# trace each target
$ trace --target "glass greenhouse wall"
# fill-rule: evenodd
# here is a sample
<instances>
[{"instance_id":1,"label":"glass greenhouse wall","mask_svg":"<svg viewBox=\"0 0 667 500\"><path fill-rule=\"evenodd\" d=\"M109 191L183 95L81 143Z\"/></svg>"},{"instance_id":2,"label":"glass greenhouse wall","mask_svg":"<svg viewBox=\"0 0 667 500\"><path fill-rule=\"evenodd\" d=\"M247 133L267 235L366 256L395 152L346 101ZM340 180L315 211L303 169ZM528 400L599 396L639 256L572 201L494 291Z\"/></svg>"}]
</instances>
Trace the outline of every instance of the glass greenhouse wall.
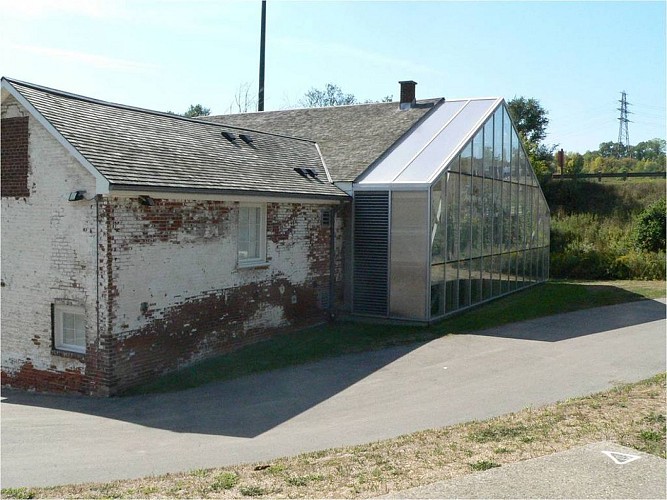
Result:
<instances>
[{"instance_id":1,"label":"glass greenhouse wall","mask_svg":"<svg viewBox=\"0 0 667 500\"><path fill-rule=\"evenodd\" d=\"M454 312L548 279L550 216L548 206L502 99L481 99L464 102L452 101L438 111L442 118L440 126L427 125L436 135L417 137L396 155L389 157L359 182L354 199L354 278L353 311L358 314L422 321L432 321Z\"/></svg>"},{"instance_id":2,"label":"glass greenhouse wall","mask_svg":"<svg viewBox=\"0 0 667 500\"><path fill-rule=\"evenodd\" d=\"M549 235L550 219L548 206L505 108L500 106L431 187L430 288L430 319L435 319L455 311L499 296L547 279L549 260Z\"/></svg>"}]
</instances>

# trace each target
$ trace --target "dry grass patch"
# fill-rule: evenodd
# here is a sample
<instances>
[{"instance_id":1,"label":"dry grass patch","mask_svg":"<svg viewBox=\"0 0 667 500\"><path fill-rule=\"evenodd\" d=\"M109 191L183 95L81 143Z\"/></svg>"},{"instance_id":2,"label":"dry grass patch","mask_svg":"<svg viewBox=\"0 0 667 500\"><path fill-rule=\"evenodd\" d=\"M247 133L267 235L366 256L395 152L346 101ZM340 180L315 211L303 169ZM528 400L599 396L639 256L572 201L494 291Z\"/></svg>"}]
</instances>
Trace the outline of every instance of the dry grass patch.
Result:
<instances>
[{"instance_id":1,"label":"dry grass patch","mask_svg":"<svg viewBox=\"0 0 667 500\"><path fill-rule=\"evenodd\" d=\"M421 431L391 439L358 446L326 450L278 459L269 464L246 464L218 469L199 469L185 473L100 484L71 485L53 488L7 489L1 491L4 498L253 498L367 498L447 479L513 462L538 457L596 441L607 440L665 458L666 418L665 373L645 381L620 387L584 398L578 398L536 409L529 408L522 411L481 422L472 422L445 428Z\"/></svg>"}]
</instances>

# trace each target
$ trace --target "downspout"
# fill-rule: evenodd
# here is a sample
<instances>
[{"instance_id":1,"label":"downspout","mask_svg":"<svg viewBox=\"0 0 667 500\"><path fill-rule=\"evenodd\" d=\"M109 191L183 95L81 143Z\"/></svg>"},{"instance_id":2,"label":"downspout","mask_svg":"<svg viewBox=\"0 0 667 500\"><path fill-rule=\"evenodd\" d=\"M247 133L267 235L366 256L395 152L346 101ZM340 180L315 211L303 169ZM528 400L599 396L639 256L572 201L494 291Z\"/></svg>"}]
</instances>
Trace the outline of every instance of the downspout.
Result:
<instances>
[{"instance_id":1,"label":"downspout","mask_svg":"<svg viewBox=\"0 0 667 500\"><path fill-rule=\"evenodd\" d=\"M100 276L99 247L100 235L99 202L101 197L98 193L95 197L96 215L96 250L95 254L96 260L95 264L96 272L96 321L97 337L96 342L97 362L96 371L99 371L100 334Z\"/></svg>"},{"instance_id":2,"label":"downspout","mask_svg":"<svg viewBox=\"0 0 667 500\"><path fill-rule=\"evenodd\" d=\"M330 321L334 321L335 317L334 307L335 299L335 245L336 241L335 236L336 214L340 205L332 207L331 211L330 230L330 254L329 265L329 289L328 312Z\"/></svg>"}]
</instances>

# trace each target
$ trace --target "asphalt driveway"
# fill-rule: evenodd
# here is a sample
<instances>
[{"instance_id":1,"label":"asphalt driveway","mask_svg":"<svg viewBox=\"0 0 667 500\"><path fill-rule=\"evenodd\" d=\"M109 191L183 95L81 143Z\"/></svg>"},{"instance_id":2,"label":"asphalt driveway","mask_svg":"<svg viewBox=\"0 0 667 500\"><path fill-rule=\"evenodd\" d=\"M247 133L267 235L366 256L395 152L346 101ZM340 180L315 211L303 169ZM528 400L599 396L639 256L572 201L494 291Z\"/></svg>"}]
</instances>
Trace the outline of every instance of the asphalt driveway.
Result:
<instances>
[{"instance_id":1,"label":"asphalt driveway","mask_svg":"<svg viewBox=\"0 0 667 500\"><path fill-rule=\"evenodd\" d=\"M666 370L665 301L649 300L548 317L466 335L454 335L423 344L347 356L261 374L172 394L106 399L41 395L3 390L1 421L2 487L35 486L128 478L274 458L329 447L363 443L424 429L489 417L607 389L619 383L636 381Z\"/></svg>"}]
</instances>

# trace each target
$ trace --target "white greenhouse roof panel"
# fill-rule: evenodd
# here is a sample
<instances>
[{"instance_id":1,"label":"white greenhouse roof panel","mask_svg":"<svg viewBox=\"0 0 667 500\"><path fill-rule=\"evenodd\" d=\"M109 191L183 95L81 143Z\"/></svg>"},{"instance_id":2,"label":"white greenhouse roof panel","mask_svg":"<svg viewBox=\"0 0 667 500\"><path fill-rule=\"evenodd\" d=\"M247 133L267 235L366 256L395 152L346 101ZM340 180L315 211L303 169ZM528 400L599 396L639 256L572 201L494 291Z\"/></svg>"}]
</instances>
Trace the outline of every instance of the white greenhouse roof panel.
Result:
<instances>
[{"instance_id":1,"label":"white greenhouse roof panel","mask_svg":"<svg viewBox=\"0 0 667 500\"><path fill-rule=\"evenodd\" d=\"M410 134L388 155L379 162L359 183L361 187L380 184L384 185L397 184L427 185L436 179L448 164L460 151L474 135L496 108L503 102L503 98L483 98L479 99L455 100L445 102L414 132Z\"/></svg>"}]
</instances>

